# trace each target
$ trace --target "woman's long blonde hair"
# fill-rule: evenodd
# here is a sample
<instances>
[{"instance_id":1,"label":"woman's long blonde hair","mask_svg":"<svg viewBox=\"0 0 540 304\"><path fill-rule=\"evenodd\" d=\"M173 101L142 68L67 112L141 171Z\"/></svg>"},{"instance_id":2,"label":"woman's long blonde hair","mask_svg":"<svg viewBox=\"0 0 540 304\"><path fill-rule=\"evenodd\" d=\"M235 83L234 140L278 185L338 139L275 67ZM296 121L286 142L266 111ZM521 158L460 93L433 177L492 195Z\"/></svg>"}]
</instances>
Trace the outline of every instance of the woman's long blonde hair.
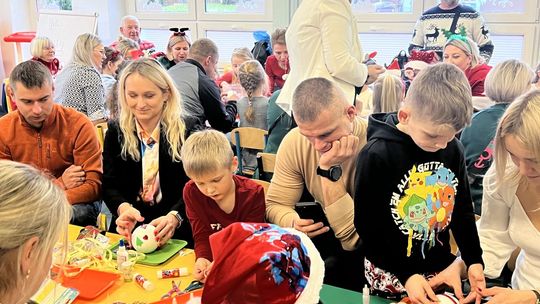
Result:
<instances>
[{"instance_id":1,"label":"woman's long blonde hair","mask_svg":"<svg viewBox=\"0 0 540 304\"><path fill-rule=\"evenodd\" d=\"M162 93L169 93L169 99L164 103L161 120L161 132L165 134L166 139L169 144L169 153L174 161L181 162L180 152L184 139L186 129L182 114L181 97L172 79L169 75L156 60L149 58L141 58L128 64L122 72L119 82L119 97L120 106L119 125L123 134L121 155L123 159L127 159L128 154L134 161L139 161L141 157L138 138L136 134L136 128L135 117L132 111L127 105L126 100L125 83L127 78L133 74L137 74L149 80L162 90Z\"/></svg>"},{"instance_id":2,"label":"woman's long blonde hair","mask_svg":"<svg viewBox=\"0 0 540 304\"><path fill-rule=\"evenodd\" d=\"M40 171L28 165L6 160L0 160L0 183L2 187L0 194L0 296L19 290L24 286L27 273L22 273L20 265L23 253L23 246L31 237L39 237L38 245L35 249L37 260L36 266L47 267L46 262L47 257L52 251L60 235L64 232L64 241L67 240L67 230L69 221L71 217L71 207L66 198L65 192L56 185ZM30 275L39 271L31 269Z\"/></svg>"},{"instance_id":3,"label":"woman's long blonde hair","mask_svg":"<svg viewBox=\"0 0 540 304\"><path fill-rule=\"evenodd\" d=\"M509 105L499 122L495 138L495 142L494 163L497 170L491 170L490 174L496 174L494 185L488 185L490 189L497 189L506 182L517 183L521 177L519 172L519 168L509 163L507 147L504 140L506 136L513 135L528 150L532 151L535 155L535 159L540 159L540 90L532 90L519 97Z\"/></svg>"}]
</instances>

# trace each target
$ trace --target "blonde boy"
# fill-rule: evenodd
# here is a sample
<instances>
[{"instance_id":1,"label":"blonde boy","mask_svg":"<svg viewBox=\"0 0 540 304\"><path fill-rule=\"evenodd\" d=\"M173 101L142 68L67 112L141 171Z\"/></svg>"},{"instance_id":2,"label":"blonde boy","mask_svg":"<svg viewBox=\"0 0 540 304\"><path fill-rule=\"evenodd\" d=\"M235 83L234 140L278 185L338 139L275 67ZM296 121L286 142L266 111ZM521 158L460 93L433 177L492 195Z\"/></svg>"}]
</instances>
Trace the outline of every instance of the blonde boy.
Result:
<instances>
[{"instance_id":1,"label":"blonde boy","mask_svg":"<svg viewBox=\"0 0 540 304\"><path fill-rule=\"evenodd\" d=\"M183 192L183 196L186 207L186 213L192 227L195 246L196 259L194 274L195 279L204 281L211 268L213 259L209 241L210 235L226 227L235 222L256 222L260 223L265 221L265 204L264 189L254 181L234 174L237 168L238 160L233 154L229 141L223 133L213 130L204 130L193 134L187 139L181 150L181 156L185 172L192 179L186 185Z\"/></svg>"},{"instance_id":2,"label":"blonde boy","mask_svg":"<svg viewBox=\"0 0 540 304\"><path fill-rule=\"evenodd\" d=\"M473 110L470 86L462 71L450 64L436 64L423 70L412 83L405 101L397 113L380 113L370 116L368 128L368 142L359 155L356 173L355 226L365 247L365 258L364 263L366 278L374 292L389 297L399 297L406 292L413 303L429 303L437 301L433 289L442 284L450 285L459 299L463 299L460 274L468 268L468 277L473 291L466 300L480 300L477 291L485 287L483 272L482 252L476 228L463 154L463 147L454 136L470 122ZM461 252L461 257L457 258L451 252L448 238L451 229Z\"/></svg>"}]
</instances>

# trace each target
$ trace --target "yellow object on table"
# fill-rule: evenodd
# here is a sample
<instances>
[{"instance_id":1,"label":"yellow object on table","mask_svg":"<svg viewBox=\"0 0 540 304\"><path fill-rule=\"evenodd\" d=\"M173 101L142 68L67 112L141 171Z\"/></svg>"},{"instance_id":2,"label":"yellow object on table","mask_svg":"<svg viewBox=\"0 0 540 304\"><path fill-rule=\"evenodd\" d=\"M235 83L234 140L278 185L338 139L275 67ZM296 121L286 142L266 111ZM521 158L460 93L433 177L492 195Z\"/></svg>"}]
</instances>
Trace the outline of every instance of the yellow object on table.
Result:
<instances>
[{"instance_id":1,"label":"yellow object on table","mask_svg":"<svg viewBox=\"0 0 540 304\"><path fill-rule=\"evenodd\" d=\"M108 289L99 296L89 301L78 299L73 302L74 304L95 303L106 303L108 304L116 302L131 303L135 302L140 303L149 303L159 301L161 297L171 290L173 280L178 284L181 290L185 289L190 283L194 280L192 274L195 261L195 255L193 251L189 249L184 249L166 262L157 266L149 266L137 264L133 267L132 273L137 273L141 274L154 284L155 287L153 291L147 291L133 282L124 282L123 277L117 280L113 286ZM156 274L158 270L175 268L186 267L189 271L189 275L181 277L168 279L158 279ZM73 225L69 225L69 241L77 240L76 239L82 227ZM118 243L122 237L118 234L108 233L106 235L109 239L110 245ZM188 253L183 255L181 253Z\"/></svg>"}]
</instances>

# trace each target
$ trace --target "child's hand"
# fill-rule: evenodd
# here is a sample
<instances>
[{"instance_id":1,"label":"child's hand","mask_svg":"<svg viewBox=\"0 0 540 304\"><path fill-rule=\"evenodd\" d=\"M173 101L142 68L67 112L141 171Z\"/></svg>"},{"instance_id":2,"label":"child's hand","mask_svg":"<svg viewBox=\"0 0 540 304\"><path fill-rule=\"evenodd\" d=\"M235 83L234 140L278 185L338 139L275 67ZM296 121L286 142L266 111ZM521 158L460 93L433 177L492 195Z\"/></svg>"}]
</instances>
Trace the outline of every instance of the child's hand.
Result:
<instances>
[{"instance_id":1,"label":"child's hand","mask_svg":"<svg viewBox=\"0 0 540 304\"><path fill-rule=\"evenodd\" d=\"M293 228L294 228L299 231L304 232L307 236L311 238L327 232L329 231L329 227L326 226L321 222L314 223L314 219L296 219L293 223Z\"/></svg>"},{"instance_id":2,"label":"child's hand","mask_svg":"<svg viewBox=\"0 0 540 304\"><path fill-rule=\"evenodd\" d=\"M194 279L195 279L204 283L206 280L207 275L211 268L213 263L208 260L204 258L198 258L195 263L194 268L194 273L193 275Z\"/></svg>"},{"instance_id":3,"label":"child's hand","mask_svg":"<svg viewBox=\"0 0 540 304\"><path fill-rule=\"evenodd\" d=\"M474 264L469 266L468 273L468 277L471 288L471 293L462 301L465 303L469 303L474 301L477 304L481 302L482 295L482 291L486 288L486 284L484 275L483 270L483 266L480 264ZM506 303L508 302L503 302Z\"/></svg>"},{"instance_id":4,"label":"child's hand","mask_svg":"<svg viewBox=\"0 0 540 304\"><path fill-rule=\"evenodd\" d=\"M434 302L439 302L434 292L425 278L421 275L415 274L406 281L405 288L407 292L409 298L412 304L418 304L416 303L425 304L430 304Z\"/></svg>"},{"instance_id":5,"label":"child's hand","mask_svg":"<svg viewBox=\"0 0 540 304\"><path fill-rule=\"evenodd\" d=\"M124 208L119 216L115 222L117 226L117 232L121 235L127 240L130 245L131 243L131 233L136 223L144 221L144 219L138 210L131 206L130 207Z\"/></svg>"},{"instance_id":6,"label":"child's hand","mask_svg":"<svg viewBox=\"0 0 540 304\"><path fill-rule=\"evenodd\" d=\"M432 289L435 289L440 286L444 284L451 287L453 290L455 295L459 300L463 300L464 298L461 285L462 272L464 275L466 267L464 263L460 258L456 258L456 260L445 269L429 280L429 284Z\"/></svg>"},{"instance_id":7,"label":"child's hand","mask_svg":"<svg viewBox=\"0 0 540 304\"><path fill-rule=\"evenodd\" d=\"M359 138L353 134L344 136L337 140L331 143L331 147L326 151L321 153L319 164L320 168L328 168L332 166L341 164L352 157L356 157L360 151L360 145Z\"/></svg>"}]
</instances>

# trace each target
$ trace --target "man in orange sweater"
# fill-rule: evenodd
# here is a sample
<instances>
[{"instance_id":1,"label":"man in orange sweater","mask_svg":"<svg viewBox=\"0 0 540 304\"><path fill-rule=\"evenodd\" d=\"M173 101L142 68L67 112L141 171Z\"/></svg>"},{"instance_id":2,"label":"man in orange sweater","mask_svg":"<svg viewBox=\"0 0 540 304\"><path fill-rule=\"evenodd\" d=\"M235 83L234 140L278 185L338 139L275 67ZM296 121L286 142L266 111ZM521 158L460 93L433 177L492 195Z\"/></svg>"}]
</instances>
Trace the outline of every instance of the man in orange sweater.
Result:
<instances>
[{"instance_id":1,"label":"man in orange sweater","mask_svg":"<svg viewBox=\"0 0 540 304\"><path fill-rule=\"evenodd\" d=\"M71 222L80 225L95 225L97 216L100 210L101 203L96 202L100 197L102 169L101 150L93 125L85 115L74 110L54 103L53 98L53 82L50 72L39 62L27 61L19 64L15 67L10 76L10 95L17 105L18 109L0 118L0 159L7 159L35 166L51 177L60 187L64 189L69 202L73 207L73 216Z\"/></svg>"}]
</instances>

